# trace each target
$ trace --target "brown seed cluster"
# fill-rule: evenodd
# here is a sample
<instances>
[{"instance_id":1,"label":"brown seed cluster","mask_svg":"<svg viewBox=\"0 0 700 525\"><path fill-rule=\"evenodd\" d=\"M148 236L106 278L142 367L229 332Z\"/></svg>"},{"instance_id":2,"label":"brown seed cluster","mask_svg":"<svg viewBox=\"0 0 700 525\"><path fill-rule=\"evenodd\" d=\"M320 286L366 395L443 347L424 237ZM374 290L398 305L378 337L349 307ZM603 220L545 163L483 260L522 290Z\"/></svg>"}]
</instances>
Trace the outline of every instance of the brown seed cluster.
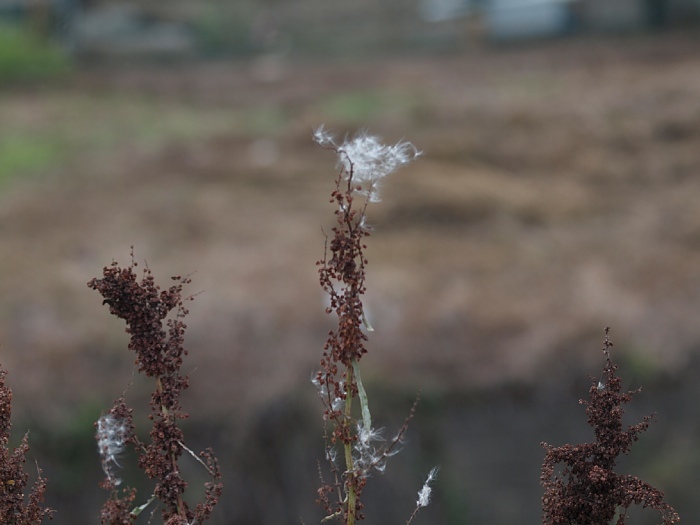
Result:
<instances>
[{"instance_id":1,"label":"brown seed cluster","mask_svg":"<svg viewBox=\"0 0 700 525\"><path fill-rule=\"evenodd\" d=\"M362 298L365 291L365 266L367 262L363 252L366 247L362 241L369 233L362 224L365 208L354 209L354 194L357 190L350 176L345 183L342 171L336 180L336 189L332 192L331 201L337 206L336 215L337 224L332 231L333 235L326 247L324 258L318 262L320 285L329 296L330 306L326 309L328 314L335 313L337 320L337 328L329 332L324 348L316 381L324 407L324 420L332 424L332 433L328 438L329 448L335 446L350 446L357 440L354 423L346 413L346 398L358 396L358 387L353 375L353 360L359 361L366 352L365 343L367 336L361 331L364 316ZM338 478L333 486L325 484L319 490L319 501L325 508L328 515L351 515L361 519L362 504L359 497L366 482L366 477L350 471L345 471L342 483ZM353 496L352 508L348 508L348 502L339 497L335 504L331 504L327 496L337 490L346 494L352 491ZM336 477L335 466L330 463Z\"/></svg>"},{"instance_id":2,"label":"brown seed cluster","mask_svg":"<svg viewBox=\"0 0 700 525\"><path fill-rule=\"evenodd\" d=\"M622 424L623 404L628 403L638 391L621 392L621 378L615 374L617 369L610 356L609 328L606 328L604 351L606 362L601 379L594 382L589 391L589 400L581 400L581 404L585 405L589 423L595 431L596 442L556 447L543 443L546 453L542 469L541 482L545 490L542 500L543 512L543 525L607 525L618 515L616 525L626 524L626 510L634 504L653 508L661 514L663 525L671 525L680 519L675 510L663 501L664 495L657 489L634 476L618 474L614 470L618 457L629 452L641 433L647 429L651 420L651 416L644 417L642 422L624 429ZM555 467L560 464L564 464L560 474L555 474Z\"/></svg>"},{"instance_id":3,"label":"brown seed cluster","mask_svg":"<svg viewBox=\"0 0 700 525\"><path fill-rule=\"evenodd\" d=\"M12 452L8 447L11 426L12 398L12 391L5 385L6 370L0 368L0 523L11 525L39 525L46 518L51 519L54 510L42 507L46 488L46 479L41 476L41 470L38 470L38 478L27 495L29 475L23 469L26 459L26 454L29 449L27 433L23 438L19 446Z\"/></svg>"},{"instance_id":4,"label":"brown seed cluster","mask_svg":"<svg viewBox=\"0 0 700 525\"><path fill-rule=\"evenodd\" d=\"M188 483L181 477L178 461L185 450L183 433L177 422L188 417L180 405L181 392L188 387L188 376L180 374L185 351L183 346L185 327L183 318L188 313L183 304L182 291L184 285L190 283L188 278L174 277L175 284L164 291L157 286L150 270L146 268L140 281L134 270L136 264L132 259L132 265L122 269L115 263L104 269L102 279L92 279L87 286L98 291L110 308L110 313L124 320L130 338L129 349L135 352L137 369L155 380L156 387L151 396L149 417L153 423L150 433L150 443L140 443L133 432L128 433L128 442L140 451L139 466L149 478L157 480L154 493L163 506L162 513L163 522L182 524L205 521L218 501L221 492L220 473L215 456L208 450L201 453L200 458L213 478L206 486L204 500L192 511L182 497ZM125 489L120 497L109 478L104 485L113 491L113 496L102 509L102 524L130 523L134 516L127 512L133 501L133 491ZM120 420L126 420L132 429L131 411L120 397L109 413Z\"/></svg>"},{"instance_id":5,"label":"brown seed cluster","mask_svg":"<svg viewBox=\"0 0 700 525\"><path fill-rule=\"evenodd\" d=\"M337 203L339 208L336 212L338 224L332 229L333 237L330 242L330 259L326 251L323 259L317 263L319 270L320 284L330 299L330 305L327 309L327 313L335 313L338 320L337 329L329 332L321 362L322 369L318 374L319 380L329 380L335 387L332 393L337 397L344 398L346 390L339 383L331 381L340 371L339 365L351 368L353 359L358 361L367 351L364 344L367 338L361 329L364 315L361 295L365 294L365 265L367 261L363 252L366 247L362 239L370 233L359 224L357 210L352 208L353 196L350 189L344 193L337 188L333 193L331 202Z\"/></svg>"}]
</instances>

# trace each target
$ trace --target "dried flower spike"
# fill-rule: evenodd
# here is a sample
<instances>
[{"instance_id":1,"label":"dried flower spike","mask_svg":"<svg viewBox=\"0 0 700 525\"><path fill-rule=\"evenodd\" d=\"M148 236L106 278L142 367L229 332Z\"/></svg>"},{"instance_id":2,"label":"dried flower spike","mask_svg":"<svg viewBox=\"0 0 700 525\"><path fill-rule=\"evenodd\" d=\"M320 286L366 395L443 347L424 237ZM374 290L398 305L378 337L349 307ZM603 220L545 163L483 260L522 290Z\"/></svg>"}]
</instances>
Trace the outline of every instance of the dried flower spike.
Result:
<instances>
[{"instance_id":1,"label":"dried flower spike","mask_svg":"<svg viewBox=\"0 0 700 525\"><path fill-rule=\"evenodd\" d=\"M676 511L664 501L662 492L634 476L618 474L614 470L618 456L628 453L641 432L647 430L652 416L645 416L642 422L624 429L622 424L623 404L628 403L639 390L621 393L621 377L616 375L617 365L613 363L610 354L609 328L605 329L604 353L606 360L602 379L594 380L589 392L589 400L581 402L586 408L589 423L594 429L596 442L556 447L543 443L546 453L542 469L541 482L545 490L542 500L543 514L543 525L598 525L610 523L618 511L622 509L615 524L622 525L626 524L626 510L634 504L653 508L661 514L663 525L672 525L680 520ZM561 474L555 474L555 466L563 464Z\"/></svg>"},{"instance_id":2,"label":"dried flower spike","mask_svg":"<svg viewBox=\"0 0 700 525\"><path fill-rule=\"evenodd\" d=\"M5 385L6 370L0 368L0 523L11 525L40 525L46 517L50 520L55 510L42 507L46 488L46 479L42 477L42 471L37 467L37 479L32 488L28 490L29 475L23 469L29 447L28 442L28 434L25 434L19 446L11 452L8 446L11 426L12 398L12 390Z\"/></svg>"},{"instance_id":3,"label":"dried flower spike","mask_svg":"<svg viewBox=\"0 0 700 525\"><path fill-rule=\"evenodd\" d=\"M120 498L115 488L121 481L114 476L113 468L125 444L132 444L139 452L139 466L149 478L155 480L153 495L161 502L163 523L177 524L201 523L208 519L221 494L220 473L216 458L210 450L203 451L198 458L212 478L205 486L203 500L193 510L183 496L188 484L182 477L179 461L184 451L191 452L184 444L184 434L178 422L189 417L180 404L181 393L189 386L189 378L181 372L184 357L187 353L183 347L185 327L183 319L188 312L183 304L182 289L189 279L174 276L175 284L164 290L157 286L150 270L146 268L140 281L134 271L133 254L131 266L122 269L115 263L103 270L103 278L89 281L88 286L102 295L112 314L124 320L130 338L129 349L135 352L137 369L154 380L155 386L150 402L150 418L153 423L148 444L139 442L134 435L130 409L126 406L123 397L116 401L108 416L103 416L97 424L97 438L103 466L107 479L103 486L112 491L112 496L102 508L101 523L110 525L129 523L140 510L131 508L135 497L134 491L125 490Z\"/></svg>"},{"instance_id":4,"label":"dried flower spike","mask_svg":"<svg viewBox=\"0 0 700 525\"><path fill-rule=\"evenodd\" d=\"M364 217L368 202L378 201L380 180L420 154L412 144L403 141L391 146L382 145L378 138L362 133L339 144L321 125L314 133L314 140L319 146L337 153L339 170L330 201L338 206L332 239L327 240L324 258L318 262L320 284L329 297L328 315L334 313L337 318L337 329L330 332L323 351L320 369L313 380L325 408L323 419L330 428L326 428L326 454L334 481L332 485L325 482L319 490L319 501L327 512L326 520L341 519L348 525L353 525L362 518L363 505L360 497L371 471L383 472L388 457L397 452L399 443L415 410L415 403L408 418L393 440L384 442L379 431L373 427L366 393L362 384L359 362L367 351L365 341L372 328L367 319L362 299L365 289L365 267L367 263L364 240L370 233ZM336 446L342 449L346 467L341 471L335 463L332 452ZM331 504L329 494L338 494L338 500ZM354 402L356 398L359 402L359 410Z\"/></svg>"}]
</instances>

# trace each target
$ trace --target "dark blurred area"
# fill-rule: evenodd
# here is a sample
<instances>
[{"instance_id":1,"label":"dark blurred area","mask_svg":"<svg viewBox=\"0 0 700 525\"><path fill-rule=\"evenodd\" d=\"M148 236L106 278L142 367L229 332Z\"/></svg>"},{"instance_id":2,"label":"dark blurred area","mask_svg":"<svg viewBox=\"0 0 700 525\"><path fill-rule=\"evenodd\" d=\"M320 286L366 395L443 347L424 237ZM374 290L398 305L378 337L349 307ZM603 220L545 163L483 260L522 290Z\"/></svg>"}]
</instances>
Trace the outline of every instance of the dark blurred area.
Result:
<instances>
[{"instance_id":1,"label":"dark blurred area","mask_svg":"<svg viewBox=\"0 0 700 525\"><path fill-rule=\"evenodd\" d=\"M653 412L657 418L619 467L662 489L685 523L700 522L697 397L700 366L700 155L700 2L696 0L391 0L336 3L318 0L160 1L0 0L0 361L13 392L13 445L30 429L29 472L36 459L49 479L47 494L57 525L95 522L106 493L97 487L102 475L92 425L125 389L145 433L150 384L135 375L124 328L86 283L114 260L129 265L131 245L141 268L147 263L163 287L172 275L191 274L185 369L192 381L182 403L192 416L183 424L190 449L214 448L223 467L225 493L211 520L212 525L318 523L318 461L323 455L321 405L310 382L331 323L316 272L334 216L329 200L336 172L334 155L313 145L312 130L321 124L343 136L365 128L391 142L410 140L425 154L386 181L382 203L370 204L366 307L373 327L362 369L374 419L390 436L401 426L420 389L421 399L402 451L365 489L367 523L406 523L429 468L441 464L432 502L413 523L511 525L540 523L542 441L558 445L592 440L580 400L602 370L604 327L610 326L619 371L629 389L644 387L625 412L631 425ZM151 490L128 453L122 460L124 480L140 489L143 504ZM202 494L203 468L182 458L193 501ZM657 524L653 511L633 511L631 523Z\"/></svg>"}]
</instances>

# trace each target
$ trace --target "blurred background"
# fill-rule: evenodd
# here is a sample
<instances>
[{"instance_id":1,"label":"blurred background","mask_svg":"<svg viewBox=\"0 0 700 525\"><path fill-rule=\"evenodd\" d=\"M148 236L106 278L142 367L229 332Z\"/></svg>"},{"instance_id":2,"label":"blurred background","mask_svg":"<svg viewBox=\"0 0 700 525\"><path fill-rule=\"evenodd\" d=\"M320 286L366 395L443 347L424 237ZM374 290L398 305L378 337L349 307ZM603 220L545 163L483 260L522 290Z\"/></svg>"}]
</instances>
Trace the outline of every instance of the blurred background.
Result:
<instances>
[{"instance_id":1,"label":"blurred background","mask_svg":"<svg viewBox=\"0 0 700 525\"><path fill-rule=\"evenodd\" d=\"M14 393L12 444L30 428L29 472L37 459L49 480L47 502L58 510L53 524L95 523L104 497L93 423L124 390L143 427L151 384L135 375L123 325L85 284L114 260L128 266L132 244L140 268L147 264L164 287L171 275L192 274L186 367L192 380L183 402L192 417L184 423L190 449L215 448L224 471L225 494L211 521L212 525L318 523L323 513L316 507L317 461L323 455L321 405L310 382L333 319L326 316L316 266L334 216L329 197L336 172L334 155L312 144L312 130L322 123L342 137L364 127L388 141L411 140L425 155L387 180L382 202L369 207L367 310L373 327L362 369L375 421L393 436L421 389L421 400L402 452L366 488L367 523L405 523L429 468L441 465L432 503L414 522L450 525L540 523L542 441L558 445L592 440L580 400L602 369L604 327L609 325L625 387L644 389L625 410L630 424L655 411L656 420L619 467L661 488L686 523L700 523L700 433L697 400L700 395L700 154L700 2L693 0L401 0L338 2L315 0L160 1L0 0L0 360ZM124 455L122 477L149 495L131 454ZM193 500L201 495L202 467L183 458ZM655 512L635 510L632 523L657 524Z\"/></svg>"}]
</instances>

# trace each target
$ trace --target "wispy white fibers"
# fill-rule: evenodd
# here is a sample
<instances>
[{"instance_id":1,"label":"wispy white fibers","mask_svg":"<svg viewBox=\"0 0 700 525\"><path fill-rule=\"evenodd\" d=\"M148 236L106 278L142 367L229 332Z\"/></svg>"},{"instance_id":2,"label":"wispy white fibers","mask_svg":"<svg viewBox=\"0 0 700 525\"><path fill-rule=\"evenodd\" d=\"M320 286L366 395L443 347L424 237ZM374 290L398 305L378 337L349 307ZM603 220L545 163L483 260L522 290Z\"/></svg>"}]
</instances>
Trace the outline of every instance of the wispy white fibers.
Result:
<instances>
[{"instance_id":1,"label":"wispy white fibers","mask_svg":"<svg viewBox=\"0 0 700 525\"><path fill-rule=\"evenodd\" d=\"M358 193L366 196L371 203L380 201L379 190L382 179L402 166L408 164L422 153L410 142L399 142L393 145L383 145L378 137L362 132L351 138L347 139L338 145L332 135L322 125L314 131L314 141L320 146L334 150L338 155L338 162L345 174L358 188Z\"/></svg>"},{"instance_id":2,"label":"wispy white fibers","mask_svg":"<svg viewBox=\"0 0 700 525\"><path fill-rule=\"evenodd\" d=\"M100 417L97 423L97 432L96 436L98 445L98 449L102 460L102 465L106 476L115 486L120 484L121 480L113 476L112 465L118 466L117 457L123 452L129 432L129 427L126 422L108 414Z\"/></svg>"},{"instance_id":3,"label":"wispy white fibers","mask_svg":"<svg viewBox=\"0 0 700 525\"><path fill-rule=\"evenodd\" d=\"M439 468L434 466L430 471L426 480L422 488L418 493L417 507L426 507L430 503L430 499L432 491L431 483L433 482L437 475Z\"/></svg>"}]
</instances>

